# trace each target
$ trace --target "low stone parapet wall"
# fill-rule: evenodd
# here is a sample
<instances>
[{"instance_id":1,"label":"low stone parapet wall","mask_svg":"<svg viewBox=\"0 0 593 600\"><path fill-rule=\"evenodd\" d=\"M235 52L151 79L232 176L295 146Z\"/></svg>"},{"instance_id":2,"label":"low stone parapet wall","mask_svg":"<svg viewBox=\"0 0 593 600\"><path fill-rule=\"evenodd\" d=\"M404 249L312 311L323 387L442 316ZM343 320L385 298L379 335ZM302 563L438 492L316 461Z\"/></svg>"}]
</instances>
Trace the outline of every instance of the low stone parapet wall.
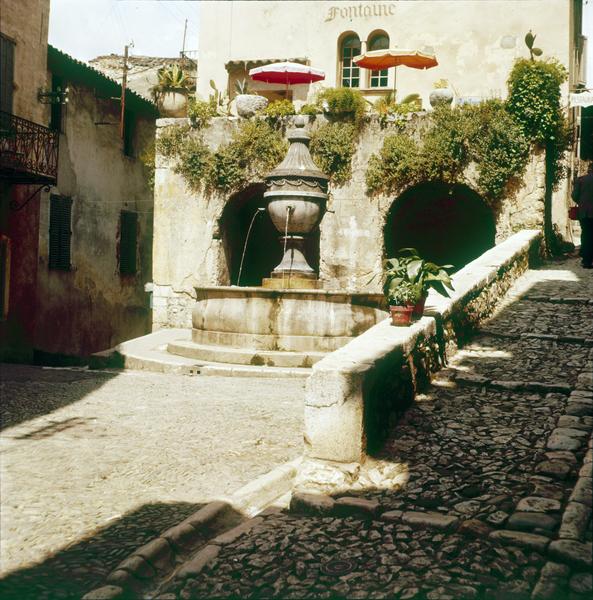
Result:
<instances>
[{"instance_id":1,"label":"low stone parapet wall","mask_svg":"<svg viewBox=\"0 0 593 600\"><path fill-rule=\"evenodd\" d=\"M346 463L360 462L382 442L394 417L412 403L417 389L427 382L432 374L443 366L449 353L464 341L495 309L513 283L539 255L542 234L535 230L523 230L471 262L453 276L455 291L449 299L430 292L424 317L409 327L392 327L389 318L377 324L355 339L316 364L307 383L305 406L305 454L312 458Z\"/></svg>"}]
</instances>

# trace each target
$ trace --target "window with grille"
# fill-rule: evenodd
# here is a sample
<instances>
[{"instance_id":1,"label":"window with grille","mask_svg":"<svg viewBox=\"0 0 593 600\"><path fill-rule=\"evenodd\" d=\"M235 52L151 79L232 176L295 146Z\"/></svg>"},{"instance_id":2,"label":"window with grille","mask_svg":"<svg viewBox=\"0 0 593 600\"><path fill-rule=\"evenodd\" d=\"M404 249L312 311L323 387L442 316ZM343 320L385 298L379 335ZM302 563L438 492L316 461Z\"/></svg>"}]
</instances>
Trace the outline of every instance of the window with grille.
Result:
<instances>
[{"instance_id":1,"label":"window with grille","mask_svg":"<svg viewBox=\"0 0 593 600\"><path fill-rule=\"evenodd\" d=\"M356 56L361 54L361 46L360 41L357 35L349 35L342 41L340 50L341 64L341 83L342 87L350 87L355 88L360 87L360 68L351 60Z\"/></svg>"},{"instance_id":2,"label":"window with grille","mask_svg":"<svg viewBox=\"0 0 593 600\"><path fill-rule=\"evenodd\" d=\"M137 247L138 225L137 213L128 211L122 211L120 221L119 269L121 275L134 275L137 271Z\"/></svg>"},{"instance_id":3,"label":"window with grille","mask_svg":"<svg viewBox=\"0 0 593 600\"><path fill-rule=\"evenodd\" d=\"M372 88L388 87L388 69L383 70L375 70L370 72L369 79L369 86ZM368 50L371 51L380 50L389 48L389 38L386 34L380 33L371 37L368 44Z\"/></svg>"},{"instance_id":4,"label":"window with grille","mask_svg":"<svg viewBox=\"0 0 593 600\"><path fill-rule=\"evenodd\" d=\"M49 252L49 268L59 270L70 270L71 266L71 221L72 199L69 197L54 195L50 195L50 202Z\"/></svg>"}]
</instances>

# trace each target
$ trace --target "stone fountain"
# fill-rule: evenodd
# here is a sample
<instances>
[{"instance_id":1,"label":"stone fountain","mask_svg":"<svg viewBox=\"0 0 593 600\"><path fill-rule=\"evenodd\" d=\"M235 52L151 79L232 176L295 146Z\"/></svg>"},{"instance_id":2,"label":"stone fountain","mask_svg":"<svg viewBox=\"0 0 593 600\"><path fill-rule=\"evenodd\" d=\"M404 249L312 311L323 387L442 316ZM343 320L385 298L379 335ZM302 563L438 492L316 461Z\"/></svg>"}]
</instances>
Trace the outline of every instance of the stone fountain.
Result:
<instances>
[{"instance_id":1,"label":"stone fountain","mask_svg":"<svg viewBox=\"0 0 593 600\"><path fill-rule=\"evenodd\" d=\"M263 281L263 287L282 288L315 288L320 286L317 274L308 263L303 253L306 239L321 221L326 210L327 194L329 179L313 162L308 147L310 136L303 128L305 123L303 117L296 117L295 128L289 131L287 137L291 145L285 158L266 178L267 191L263 195L268 202L267 206L268 212L274 225L281 235L280 240L284 247L283 258L273 271L270 278Z\"/></svg>"},{"instance_id":2,"label":"stone fountain","mask_svg":"<svg viewBox=\"0 0 593 600\"><path fill-rule=\"evenodd\" d=\"M284 160L266 178L267 190L264 194L269 215L277 230L284 250L282 259L260 287L221 286L196 288L197 299L192 314L192 341L168 344L169 352L206 362L308 369L329 352L336 350L370 327L386 317L383 295L323 289L323 283L304 257L305 241L320 223L326 211L328 177L313 162L308 147L310 137L304 128L304 118L296 117L294 128L288 132L289 150Z\"/></svg>"}]
</instances>

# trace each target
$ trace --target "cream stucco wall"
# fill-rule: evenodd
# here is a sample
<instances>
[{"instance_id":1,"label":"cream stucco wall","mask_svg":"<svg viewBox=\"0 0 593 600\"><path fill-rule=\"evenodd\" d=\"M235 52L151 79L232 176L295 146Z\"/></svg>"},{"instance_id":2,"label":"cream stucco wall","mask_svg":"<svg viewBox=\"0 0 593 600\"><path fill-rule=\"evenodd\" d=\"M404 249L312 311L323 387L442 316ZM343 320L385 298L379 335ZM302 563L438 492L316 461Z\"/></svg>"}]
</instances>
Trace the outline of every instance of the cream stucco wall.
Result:
<instances>
[{"instance_id":1,"label":"cream stucco wall","mask_svg":"<svg viewBox=\"0 0 593 600\"><path fill-rule=\"evenodd\" d=\"M200 3L198 93L206 98L210 92L209 80L213 79L219 89L226 89L228 77L224 64L231 60L245 60L308 57L313 66L323 69L327 75L325 81L311 86L294 86L295 100L312 96L317 86L335 87L337 76L338 38L347 31L356 32L363 43L375 30L381 29L389 34L391 47L420 49L431 46L438 59L440 65L426 72L404 67L397 68L397 87L399 99L410 93L420 93L426 105L435 80L446 78L459 96L504 97L506 93L506 80L513 62L518 57L528 55L523 39L529 29L537 34L537 43L542 47L545 56L554 56L568 68L571 61L571 14L572 0L409 0L352 2L328 1L272 1L250 2L236 0L231 2L204 1ZM393 86L394 69L389 70L389 87Z\"/></svg>"},{"instance_id":2,"label":"cream stucco wall","mask_svg":"<svg viewBox=\"0 0 593 600\"><path fill-rule=\"evenodd\" d=\"M49 116L48 106L37 102L37 89L46 87L47 65L47 48L50 0L2 0L0 12L0 32L6 37L15 43L13 114L43 125L47 125Z\"/></svg>"}]
</instances>

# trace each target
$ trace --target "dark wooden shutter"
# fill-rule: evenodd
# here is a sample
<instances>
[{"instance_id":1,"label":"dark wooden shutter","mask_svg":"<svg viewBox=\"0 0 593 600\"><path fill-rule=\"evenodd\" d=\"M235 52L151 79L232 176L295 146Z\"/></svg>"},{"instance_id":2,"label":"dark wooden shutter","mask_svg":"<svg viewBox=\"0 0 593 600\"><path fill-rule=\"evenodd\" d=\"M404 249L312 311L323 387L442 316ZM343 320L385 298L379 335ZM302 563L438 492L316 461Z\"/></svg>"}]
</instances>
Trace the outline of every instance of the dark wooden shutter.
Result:
<instances>
[{"instance_id":1,"label":"dark wooden shutter","mask_svg":"<svg viewBox=\"0 0 593 600\"><path fill-rule=\"evenodd\" d=\"M135 131L135 114L125 109L124 114L124 131L123 150L125 155L130 157L134 157L134 145L133 143Z\"/></svg>"},{"instance_id":2,"label":"dark wooden shutter","mask_svg":"<svg viewBox=\"0 0 593 600\"><path fill-rule=\"evenodd\" d=\"M137 269L136 265L137 261L137 236L138 230L137 213L126 211L121 211L120 236L120 274L125 275L132 275L136 273Z\"/></svg>"},{"instance_id":3,"label":"dark wooden shutter","mask_svg":"<svg viewBox=\"0 0 593 600\"><path fill-rule=\"evenodd\" d=\"M581 108L581 130L580 153L580 158L583 160L593 160L593 106Z\"/></svg>"},{"instance_id":4,"label":"dark wooden shutter","mask_svg":"<svg viewBox=\"0 0 593 600\"><path fill-rule=\"evenodd\" d=\"M70 270L71 266L71 212L72 202L71 198L57 195L50 195L50 218L49 241L49 269Z\"/></svg>"},{"instance_id":5,"label":"dark wooden shutter","mask_svg":"<svg viewBox=\"0 0 593 600\"><path fill-rule=\"evenodd\" d=\"M60 133L62 129L62 102L52 102L51 106L50 121L50 127L51 129ZM52 74L52 91L57 92L58 90L63 91L64 87L63 78Z\"/></svg>"},{"instance_id":6,"label":"dark wooden shutter","mask_svg":"<svg viewBox=\"0 0 593 600\"><path fill-rule=\"evenodd\" d=\"M0 35L0 110L8 113L12 113L13 107L14 64L14 57L15 43Z\"/></svg>"}]
</instances>

